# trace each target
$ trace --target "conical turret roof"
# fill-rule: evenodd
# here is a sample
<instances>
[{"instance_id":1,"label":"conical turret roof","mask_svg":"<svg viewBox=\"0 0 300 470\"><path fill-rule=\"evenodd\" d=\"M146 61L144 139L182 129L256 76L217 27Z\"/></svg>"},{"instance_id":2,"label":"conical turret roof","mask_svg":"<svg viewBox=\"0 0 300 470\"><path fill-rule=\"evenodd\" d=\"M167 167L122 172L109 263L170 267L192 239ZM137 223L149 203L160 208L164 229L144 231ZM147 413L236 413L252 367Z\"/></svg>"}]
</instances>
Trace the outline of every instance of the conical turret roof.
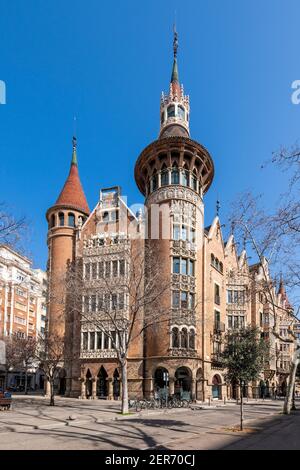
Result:
<instances>
[{"instance_id":1,"label":"conical turret roof","mask_svg":"<svg viewBox=\"0 0 300 470\"><path fill-rule=\"evenodd\" d=\"M73 149L71 165L69 174L61 192L54 206L64 206L71 207L80 211L88 215L90 212L88 205L81 183L79 175L77 160L76 143L76 139L74 136L73 141Z\"/></svg>"}]
</instances>

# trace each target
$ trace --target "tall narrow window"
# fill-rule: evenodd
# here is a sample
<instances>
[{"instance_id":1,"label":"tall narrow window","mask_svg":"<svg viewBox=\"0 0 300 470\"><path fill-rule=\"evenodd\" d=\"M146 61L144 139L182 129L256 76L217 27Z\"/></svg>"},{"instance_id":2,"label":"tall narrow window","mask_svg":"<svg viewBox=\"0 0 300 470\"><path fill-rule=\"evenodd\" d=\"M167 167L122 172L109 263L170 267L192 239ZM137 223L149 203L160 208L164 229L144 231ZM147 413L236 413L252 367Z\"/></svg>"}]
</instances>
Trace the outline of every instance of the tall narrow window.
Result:
<instances>
[{"instance_id":1,"label":"tall narrow window","mask_svg":"<svg viewBox=\"0 0 300 470\"><path fill-rule=\"evenodd\" d=\"M175 117L175 107L174 105L170 105L167 110L167 112L168 118L173 117Z\"/></svg>"},{"instance_id":2,"label":"tall narrow window","mask_svg":"<svg viewBox=\"0 0 300 470\"><path fill-rule=\"evenodd\" d=\"M182 293L181 291L181 308L186 309L188 305L187 296L188 298L187 293L188 292L183 291Z\"/></svg>"},{"instance_id":3,"label":"tall narrow window","mask_svg":"<svg viewBox=\"0 0 300 470\"><path fill-rule=\"evenodd\" d=\"M91 311L94 312L96 311L96 295L92 295L91 298Z\"/></svg>"},{"instance_id":4,"label":"tall narrow window","mask_svg":"<svg viewBox=\"0 0 300 470\"><path fill-rule=\"evenodd\" d=\"M181 239L185 241L187 240L187 227L186 225L182 225L182 228Z\"/></svg>"},{"instance_id":5,"label":"tall narrow window","mask_svg":"<svg viewBox=\"0 0 300 470\"><path fill-rule=\"evenodd\" d=\"M68 213L68 225L71 227L75 227L75 215L72 213Z\"/></svg>"},{"instance_id":6,"label":"tall narrow window","mask_svg":"<svg viewBox=\"0 0 300 470\"><path fill-rule=\"evenodd\" d=\"M179 346L179 331L177 327L174 327L172 330L172 347L174 348L178 348Z\"/></svg>"},{"instance_id":7,"label":"tall narrow window","mask_svg":"<svg viewBox=\"0 0 300 470\"><path fill-rule=\"evenodd\" d=\"M59 226L64 226L64 213L60 212L58 216L59 218Z\"/></svg>"},{"instance_id":8,"label":"tall narrow window","mask_svg":"<svg viewBox=\"0 0 300 470\"><path fill-rule=\"evenodd\" d=\"M188 346L188 335L186 327L185 329L184 327L181 331L181 348L185 348L185 350Z\"/></svg>"},{"instance_id":9,"label":"tall narrow window","mask_svg":"<svg viewBox=\"0 0 300 470\"><path fill-rule=\"evenodd\" d=\"M120 260L119 263L119 270L120 276L124 276L125 274L125 260Z\"/></svg>"},{"instance_id":10,"label":"tall narrow window","mask_svg":"<svg viewBox=\"0 0 300 470\"><path fill-rule=\"evenodd\" d=\"M124 309L124 293L119 293L119 308L120 310Z\"/></svg>"},{"instance_id":11,"label":"tall narrow window","mask_svg":"<svg viewBox=\"0 0 300 470\"><path fill-rule=\"evenodd\" d=\"M215 304L220 305L220 286L217 284L215 284Z\"/></svg>"},{"instance_id":12,"label":"tall narrow window","mask_svg":"<svg viewBox=\"0 0 300 470\"><path fill-rule=\"evenodd\" d=\"M161 186L164 186L169 184L169 172L167 168L165 167L164 167L161 172Z\"/></svg>"},{"instance_id":13,"label":"tall narrow window","mask_svg":"<svg viewBox=\"0 0 300 470\"><path fill-rule=\"evenodd\" d=\"M184 120L185 118L185 111L183 107L182 106L178 106L178 117Z\"/></svg>"},{"instance_id":14,"label":"tall narrow window","mask_svg":"<svg viewBox=\"0 0 300 470\"><path fill-rule=\"evenodd\" d=\"M88 332L83 332L82 335L82 347L83 349L87 349L88 347Z\"/></svg>"},{"instance_id":15,"label":"tall narrow window","mask_svg":"<svg viewBox=\"0 0 300 470\"><path fill-rule=\"evenodd\" d=\"M194 276L195 274L195 265L194 260L191 260L190 258L189 263L189 274L190 276Z\"/></svg>"},{"instance_id":16,"label":"tall narrow window","mask_svg":"<svg viewBox=\"0 0 300 470\"><path fill-rule=\"evenodd\" d=\"M152 177L152 191L155 191L157 189L158 185L158 177L156 173L157 172L155 172Z\"/></svg>"},{"instance_id":17,"label":"tall narrow window","mask_svg":"<svg viewBox=\"0 0 300 470\"><path fill-rule=\"evenodd\" d=\"M177 167L177 166L174 165L174 166L171 171L171 184L179 184L179 171Z\"/></svg>"},{"instance_id":18,"label":"tall narrow window","mask_svg":"<svg viewBox=\"0 0 300 470\"><path fill-rule=\"evenodd\" d=\"M195 332L192 328L189 332L189 348L191 349L195 349Z\"/></svg>"},{"instance_id":19,"label":"tall narrow window","mask_svg":"<svg viewBox=\"0 0 300 470\"><path fill-rule=\"evenodd\" d=\"M179 291L172 291L172 307L175 308L179 308L180 306L180 295Z\"/></svg>"},{"instance_id":20,"label":"tall narrow window","mask_svg":"<svg viewBox=\"0 0 300 470\"><path fill-rule=\"evenodd\" d=\"M95 332L90 332L90 341L89 348L90 350L94 350L95 348Z\"/></svg>"},{"instance_id":21,"label":"tall narrow window","mask_svg":"<svg viewBox=\"0 0 300 470\"><path fill-rule=\"evenodd\" d=\"M195 297L194 293L189 293L189 309L193 309L195 305Z\"/></svg>"},{"instance_id":22,"label":"tall narrow window","mask_svg":"<svg viewBox=\"0 0 300 470\"><path fill-rule=\"evenodd\" d=\"M117 303L117 294L112 294L112 308L113 310L117 309L118 304Z\"/></svg>"},{"instance_id":23,"label":"tall narrow window","mask_svg":"<svg viewBox=\"0 0 300 470\"><path fill-rule=\"evenodd\" d=\"M188 170L185 170L185 168L182 172L182 185L187 186L189 186L189 174Z\"/></svg>"},{"instance_id":24,"label":"tall narrow window","mask_svg":"<svg viewBox=\"0 0 300 470\"><path fill-rule=\"evenodd\" d=\"M111 275L111 263L112 262L108 261L106 262L105 263L105 277L110 277Z\"/></svg>"},{"instance_id":25,"label":"tall narrow window","mask_svg":"<svg viewBox=\"0 0 300 470\"><path fill-rule=\"evenodd\" d=\"M106 334L104 334L104 349L108 349L109 347L109 336Z\"/></svg>"},{"instance_id":26,"label":"tall narrow window","mask_svg":"<svg viewBox=\"0 0 300 470\"><path fill-rule=\"evenodd\" d=\"M104 264L103 262L99 262L98 267L99 278L103 278L104 276Z\"/></svg>"},{"instance_id":27,"label":"tall narrow window","mask_svg":"<svg viewBox=\"0 0 300 470\"><path fill-rule=\"evenodd\" d=\"M179 240L180 238L180 225L176 224L174 224L173 227L173 240Z\"/></svg>"},{"instance_id":28,"label":"tall narrow window","mask_svg":"<svg viewBox=\"0 0 300 470\"><path fill-rule=\"evenodd\" d=\"M97 277L97 263L92 263L92 279L96 279Z\"/></svg>"},{"instance_id":29,"label":"tall narrow window","mask_svg":"<svg viewBox=\"0 0 300 470\"><path fill-rule=\"evenodd\" d=\"M55 225L55 214L52 214L50 221L50 228L53 228Z\"/></svg>"},{"instance_id":30,"label":"tall narrow window","mask_svg":"<svg viewBox=\"0 0 300 470\"><path fill-rule=\"evenodd\" d=\"M113 260L112 264L113 272L113 277L117 277L118 273L118 260Z\"/></svg>"},{"instance_id":31,"label":"tall narrow window","mask_svg":"<svg viewBox=\"0 0 300 470\"><path fill-rule=\"evenodd\" d=\"M188 260L184 258L182 258L181 261L181 274L186 275L187 275L187 262Z\"/></svg>"},{"instance_id":32,"label":"tall narrow window","mask_svg":"<svg viewBox=\"0 0 300 470\"><path fill-rule=\"evenodd\" d=\"M97 334L96 349L99 350L102 348L102 332L99 332L98 330Z\"/></svg>"},{"instance_id":33,"label":"tall narrow window","mask_svg":"<svg viewBox=\"0 0 300 470\"><path fill-rule=\"evenodd\" d=\"M178 257L173 257L173 273L179 274L180 272L180 258Z\"/></svg>"}]
</instances>

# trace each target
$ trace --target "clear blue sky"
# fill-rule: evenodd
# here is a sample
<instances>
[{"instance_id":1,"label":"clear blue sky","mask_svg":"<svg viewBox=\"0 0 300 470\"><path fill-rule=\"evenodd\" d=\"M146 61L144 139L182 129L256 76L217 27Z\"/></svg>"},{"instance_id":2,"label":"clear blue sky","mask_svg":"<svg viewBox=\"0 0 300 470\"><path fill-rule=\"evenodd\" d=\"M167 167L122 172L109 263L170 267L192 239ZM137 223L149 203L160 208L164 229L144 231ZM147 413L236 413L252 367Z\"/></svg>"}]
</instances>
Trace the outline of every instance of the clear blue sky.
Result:
<instances>
[{"instance_id":1,"label":"clear blue sky","mask_svg":"<svg viewBox=\"0 0 300 470\"><path fill-rule=\"evenodd\" d=\"M206 197L206 224L211 223L217 197L221 200L221 216L236 193L249 189L263 193L270 208L277 203L283 176L275 169L260 170L260 165L281 145L293 144L300 134L300 107L291 103L291 83L300 77L299 34L300 1L266 0L162 1L116 0L112 2L73 0L0 0L0 79L7 83L7 105L0 105L0 200L6 200L13 212L27 216L31 227L27 248L36 266L44 268L47 256L45 212L55 201L69 171L74 114L77 118L78 156L81 179L91 208L96 204L100 188L120 184L130 203L143 202L134 181L133 170L137 156L146 145L157 138L159 127L159 103L161 91L168 90L172 60L172 26L175 9L179 36L179 75L191 100L191 136L208 148L214 159L216 170L215 180Z\"/></svg>"}]
</instances>

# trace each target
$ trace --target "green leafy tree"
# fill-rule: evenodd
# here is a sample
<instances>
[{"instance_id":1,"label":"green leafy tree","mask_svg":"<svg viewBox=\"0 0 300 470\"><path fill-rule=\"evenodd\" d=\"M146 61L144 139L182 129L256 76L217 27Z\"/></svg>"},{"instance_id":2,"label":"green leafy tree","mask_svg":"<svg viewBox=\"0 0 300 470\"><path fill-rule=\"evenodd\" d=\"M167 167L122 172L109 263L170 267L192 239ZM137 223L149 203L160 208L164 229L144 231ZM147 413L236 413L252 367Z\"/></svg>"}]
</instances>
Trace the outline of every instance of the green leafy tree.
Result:
<instances>
[{"instance_id":1,"label":"green leafy tree","mask_svg":"<svg viewBox=\"0 0 300 470\"><path fill-rule=\"evenodd\" d=\"M257 327L247 327L236 330L232 330L227 333L224 340L224 348L221 354L226 368L225 379L228 382L232 382L237 383L240 389L240 430L243 430L244 413L243 406L243 387L251 381L257 380L264 369L265 362L269 360L269 347L268 342L264 339L260 338L260 333Z\"/></svg>"}]
</instances>

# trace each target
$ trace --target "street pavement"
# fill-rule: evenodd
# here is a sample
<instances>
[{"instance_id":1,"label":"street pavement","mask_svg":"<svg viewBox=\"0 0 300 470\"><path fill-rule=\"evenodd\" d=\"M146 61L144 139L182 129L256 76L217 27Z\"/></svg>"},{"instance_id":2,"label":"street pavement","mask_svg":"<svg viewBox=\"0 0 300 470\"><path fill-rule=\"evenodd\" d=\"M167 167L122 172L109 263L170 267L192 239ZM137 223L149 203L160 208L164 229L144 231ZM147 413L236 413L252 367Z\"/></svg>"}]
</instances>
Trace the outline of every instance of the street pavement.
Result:
<instances>
[{"instance_id":1,"label":"street pavement","mask_svg":"<svg viewBox=\"0 0 300 470\"><path fill-rule=\"evenodd\" d=\"M250 401L245 403L245 432L236 431L239 421L239 406L234 402L223 405L214 403L210 406L197 405L192 409L181 409L135 413L126 417L119 415L120 403L112 401L70 399L57 397L56 407L50 407L46 398L35 396L15 396L13 410L9 412L0 412L0 449L5 450L21 449L32 450L43 449L47 450L56 449L84 450L89 449L121 450L144 449L186 450L239 449L300 449L300 411L295 411L288 417L281 413L283 401ZM295 404L300 410L300 401Z\"/></svg>"}]
</instances>

